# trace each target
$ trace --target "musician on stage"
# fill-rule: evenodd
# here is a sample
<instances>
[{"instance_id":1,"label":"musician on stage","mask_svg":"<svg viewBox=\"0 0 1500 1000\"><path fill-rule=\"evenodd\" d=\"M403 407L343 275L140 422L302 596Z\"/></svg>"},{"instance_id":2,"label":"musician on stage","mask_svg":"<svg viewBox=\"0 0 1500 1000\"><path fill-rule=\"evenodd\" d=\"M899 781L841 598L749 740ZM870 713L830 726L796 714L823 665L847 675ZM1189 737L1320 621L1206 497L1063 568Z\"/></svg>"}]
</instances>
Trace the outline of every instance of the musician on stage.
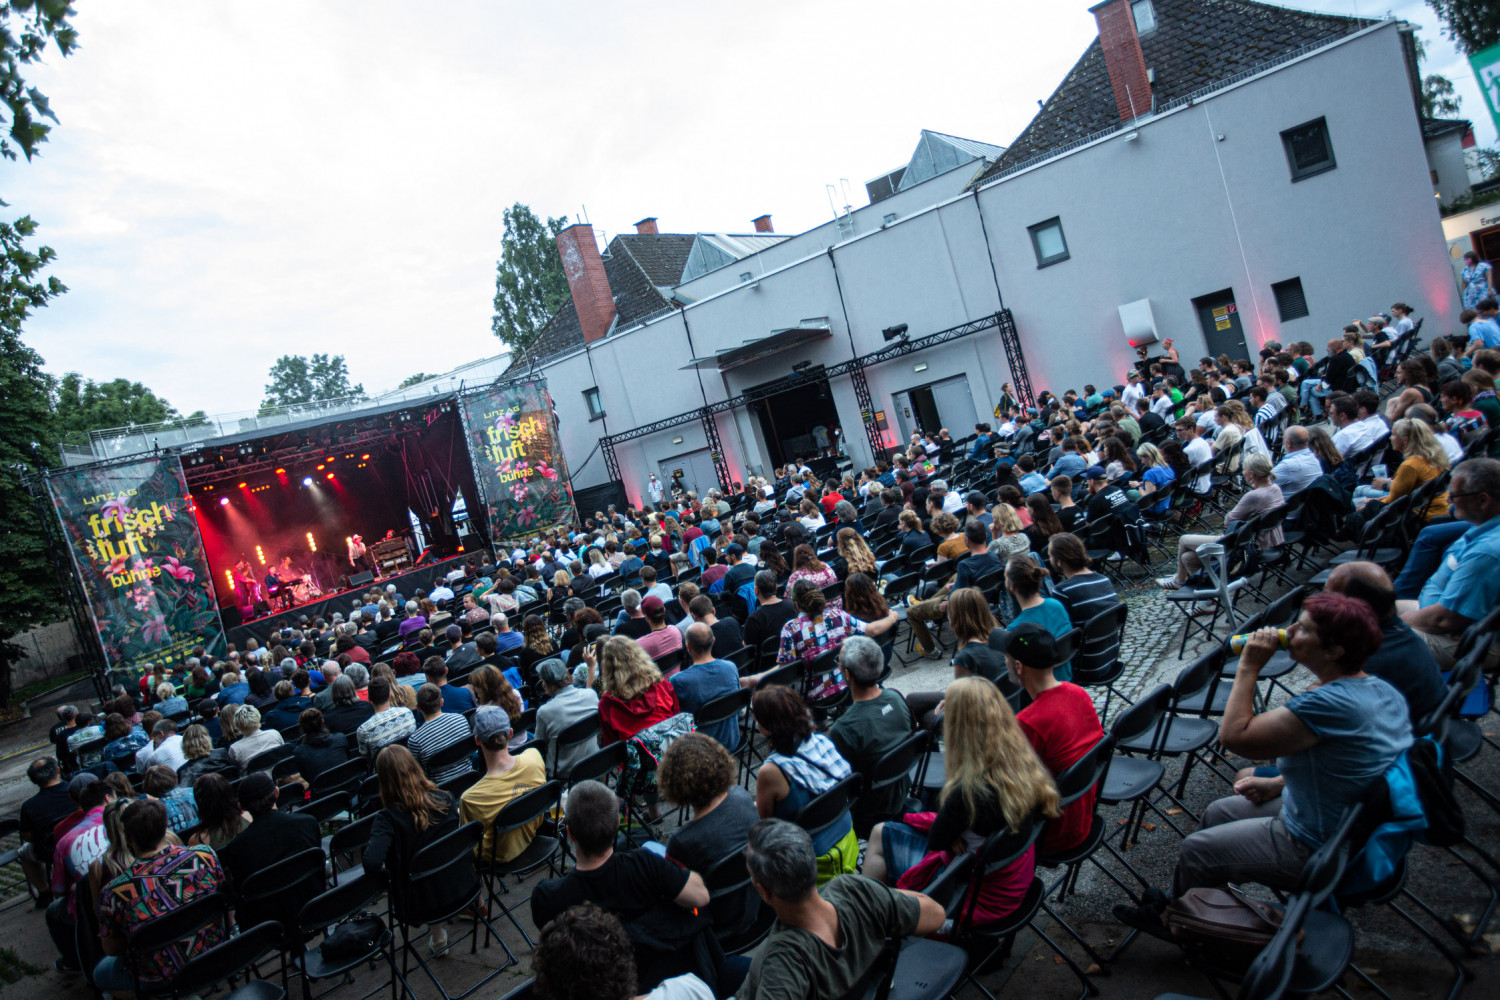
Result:
<instances>
[{"instance_id":1,"label":"musician on stage","mask_svg":"<svg viewBox=\"0 0 1500 1000\"><path fill-rule=\"evenodd\" d=\"M278 571L278 567L272 564L267 570L264 580L265 593L267 602L275 606L279 605L284 606L289 602L290 596L289 588L284 587L283 578Z\"/></svg>"},{"instance_id":2,"label":"musician on stage","mask_svg":"<svg viewBox=\"0 0 1500 1000\"><path fill-rule=\"evenodd\" d=\"M377 570L374 559L364 542L361 535L355 534L346 539L349 563L354 571L367 570L373 572Z\"/></svg>"}]
</instances>

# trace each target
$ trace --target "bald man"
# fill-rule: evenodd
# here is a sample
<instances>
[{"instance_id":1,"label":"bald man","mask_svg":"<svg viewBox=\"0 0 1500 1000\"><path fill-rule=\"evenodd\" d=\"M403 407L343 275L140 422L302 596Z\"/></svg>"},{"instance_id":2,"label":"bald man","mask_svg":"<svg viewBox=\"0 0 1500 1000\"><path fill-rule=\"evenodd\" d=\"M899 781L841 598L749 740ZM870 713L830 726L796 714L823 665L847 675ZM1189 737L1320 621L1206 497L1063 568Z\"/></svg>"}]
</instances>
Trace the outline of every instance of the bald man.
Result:
<instances>
[{"instance_id":1,"label":"bald man","mask_svg":"<svg viewBox=\"0 0 1500 1000\"><path fill-rule=\"evenodd\" d=\"M1307 428L1299 425L1292 425L1285 430L1283 435L1284 457L1273 468L1274 480L1285 496L1289 497L1303 490L1324 473L1321 464L1315 454L1309 449L1310 435Z\"/></svg>"},{"instance_id":2,"label":"bald man","mask_svg":"<svg viewBox=\"0 0 1500 1000\"><path fill-rule=\"evenodd\" d=\"M1384 679L1400 691L1407 701L1411 720L1415 724L1439 704L1446 690L1439 668L1426 643L1397 615L1394 585L1385 570L1374 562L1356 561L1333 567L1325 589L1362 600L1371 606L1381 624L1383 640L1381 646L1369 659L1365 667L1366 672Z\"/></svg>"}]
</instances>

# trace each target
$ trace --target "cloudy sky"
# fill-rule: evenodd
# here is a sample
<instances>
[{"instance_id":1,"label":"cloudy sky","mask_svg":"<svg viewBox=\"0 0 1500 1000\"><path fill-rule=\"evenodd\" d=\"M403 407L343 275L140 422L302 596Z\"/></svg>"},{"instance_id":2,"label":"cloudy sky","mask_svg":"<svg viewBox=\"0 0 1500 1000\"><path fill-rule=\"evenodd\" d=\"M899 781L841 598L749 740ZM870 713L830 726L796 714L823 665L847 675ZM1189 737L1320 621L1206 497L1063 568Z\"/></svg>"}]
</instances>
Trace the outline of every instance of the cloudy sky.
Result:
<instances>
[{"instance_id":1,"label":"cloudy sky","mask_svg":"<svg viewBox=\"0 0 1500 1000\"><path fill-rule=\"evenodd\" d=\"M826 185L846 180L862 205L864 181L906 161L922 127L1004 144L1014 138L1096 33L1087 0L864 2L765 0L751 5L649 0L628 3L451 0L425 5L367 0L150 0L84 0L77 21L82 48L32 73L62 121L37 161L0 166L11 212L33 214L60 257L54 271L72 290L29 323L28 338L55 371L143 381L181 410L229 413L256 407L273 359L285 353L341 352L369 391L388 389L415 371L438 372L497 352L489 321L504 207L521 200L543 215L587 216L605 234L627 231L642 216L659 216L662 231L747 231L751 218L769 212L779 232L800 231L830 218ZM1453 77L1484 145L1496 140L1473 78L1421 1L1323 0L1318 9L1371 16L1389 11L1422 25L1431 71Z\"/></svg>"}]
</instances>

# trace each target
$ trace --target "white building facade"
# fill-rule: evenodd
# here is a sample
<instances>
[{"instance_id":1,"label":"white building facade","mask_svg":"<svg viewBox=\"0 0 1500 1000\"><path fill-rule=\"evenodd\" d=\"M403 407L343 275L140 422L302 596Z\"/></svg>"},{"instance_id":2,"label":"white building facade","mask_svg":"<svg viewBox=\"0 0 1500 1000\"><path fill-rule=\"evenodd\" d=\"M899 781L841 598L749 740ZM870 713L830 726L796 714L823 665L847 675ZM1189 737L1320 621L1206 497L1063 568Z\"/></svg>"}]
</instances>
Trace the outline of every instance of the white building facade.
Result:
<instances>
[{"instance_id":1,"label":"white building facade","mask_svg":"<svg viewBox=\"0 0 1500 1000\"><path fill-rule=\"evenodd\" d=\"M1208 352L1253 359L1266 341L1310 340L1318 349L1345 324L1402 300L1413 305L1431 336L1457 324L1458 294L1433 189L1409 68L1409 27L1396 20L1364 25L1106 129L1030 161L963 166L676 287L670 297L679 307L534 363L549 380L576 489L612 480L599 443L790 376L797 365L814 374L890 345L884 331L904 324L914 340L1009 310L1034 391L1117 385L1136 359L1121 322L1120 306L1148 301L1158 339L1172 338L1186 367ZM887 448L936 420L960 438L989 416L1005 382L1018 382L995 328L863 369ZM701 488L768 472L795 446L773 438L755 404L716 414L717 449L700 419L613 443L623 488L632 504L643 502L648 474L683 469L685 484ZM792 389L790 404L823 407L826 393L856 465L874 461L854 381L848 375ZM786 347L737 366L704 361L775 332L803 331L769 343ZM1141 6L1110 0L1100 8ZM779 413L794 421L784 397Z\"/></svg>"}]
</instances>

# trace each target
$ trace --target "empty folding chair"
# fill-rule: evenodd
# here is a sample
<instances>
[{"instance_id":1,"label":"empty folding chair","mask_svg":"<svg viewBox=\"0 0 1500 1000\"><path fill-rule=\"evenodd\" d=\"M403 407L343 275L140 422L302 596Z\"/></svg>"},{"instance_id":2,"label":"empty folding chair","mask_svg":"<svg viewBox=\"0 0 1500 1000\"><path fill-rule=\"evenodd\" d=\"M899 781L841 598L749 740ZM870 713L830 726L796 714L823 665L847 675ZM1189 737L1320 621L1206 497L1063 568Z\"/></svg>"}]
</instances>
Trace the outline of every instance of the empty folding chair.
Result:
<instances>
[{"instance_id":1,"label":"empty folding chair","mask_svg":"<svg viewBox=\"0 0 1500 1000\"><path fill-rule=\"evenodd\" d=\"M503 913L522 934L528 945L535 946L534 942L501 896L508 893L505 883L507 877L516 878L518 887L522 879L547 865L552 875L557 875L555 860L560 850L560 838L542 833L540 827L558 811L563 790L563 782L552 780L519 796L501 808L490 825L488 850L483 852L478 862L479 870L486 887L488 899L498 905ZM494 854L507 834L535 826L535 831L525 849L512 859L501 861ZM516 904L521 905L530 900L528 896Z\"/></svg>"}]
</instances>

